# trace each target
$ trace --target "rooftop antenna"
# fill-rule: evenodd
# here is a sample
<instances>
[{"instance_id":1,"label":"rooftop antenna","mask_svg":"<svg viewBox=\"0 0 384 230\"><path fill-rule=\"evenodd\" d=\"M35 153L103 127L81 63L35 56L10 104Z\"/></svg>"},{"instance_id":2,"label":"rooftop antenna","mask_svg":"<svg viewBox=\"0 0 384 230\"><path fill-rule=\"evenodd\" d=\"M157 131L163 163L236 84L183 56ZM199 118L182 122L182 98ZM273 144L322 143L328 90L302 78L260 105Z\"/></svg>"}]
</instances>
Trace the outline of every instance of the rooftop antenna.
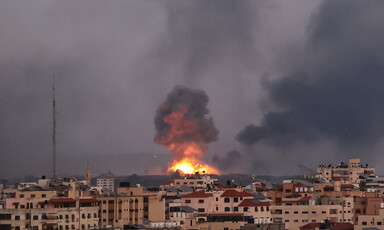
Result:
<instances>
[{"instance_id":1,"label":"rooftop antenna","mask_svg":"<svg viewBox=\"0 0 384 230\"><path fill-rule=\"evenodd\" d=\"M53 82L53 92L52 109L53 120L52 118L53 126L52 124L53 132L52 138L53 143L53 147L52 151L53 155L53 179L56 180L57 180L56 161L56 71L54 71Z\"/></svg>"}]
</instances>

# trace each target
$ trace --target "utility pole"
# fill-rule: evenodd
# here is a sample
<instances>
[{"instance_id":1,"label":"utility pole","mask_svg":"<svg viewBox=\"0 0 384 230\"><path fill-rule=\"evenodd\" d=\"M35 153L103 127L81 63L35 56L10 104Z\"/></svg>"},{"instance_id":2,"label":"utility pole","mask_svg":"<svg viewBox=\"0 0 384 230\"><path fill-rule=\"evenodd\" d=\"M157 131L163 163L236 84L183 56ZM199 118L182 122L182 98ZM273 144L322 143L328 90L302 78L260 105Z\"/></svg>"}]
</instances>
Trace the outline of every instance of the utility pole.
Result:
<instances>
[{"instance_id":1,"label":"utility pole","mask_svg":"<svg viewBox=\"0 0 384 230\"><path fill-rule=\"evenodd\" d=\"M54 71L53 82L53 91L52 110L52 116L53 114L52 120L53 124L52 125L53 130L52 137L53 138L52 141L53 147L52 151L53 155L53 178L56 182L57 178L56 163L56 71Z\"/></svg>"}]
</instances>

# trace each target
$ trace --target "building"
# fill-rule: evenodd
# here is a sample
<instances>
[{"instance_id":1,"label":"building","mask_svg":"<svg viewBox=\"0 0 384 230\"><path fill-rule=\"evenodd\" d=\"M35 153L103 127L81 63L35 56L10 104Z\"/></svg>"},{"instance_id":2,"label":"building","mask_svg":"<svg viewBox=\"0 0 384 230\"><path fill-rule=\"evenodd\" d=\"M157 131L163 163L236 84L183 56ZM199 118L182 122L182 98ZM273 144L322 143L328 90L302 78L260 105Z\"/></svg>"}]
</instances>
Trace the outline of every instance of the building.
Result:
<instances>
[{"instance_id":1,"label":"building","mask_svg":"<svg viewBox=\"0 0 384 230\"><path fill-rule=\"evenodd\" d=\"M171 187L179 188L185 186L191 187L192 188L196 190L199 190L212 188L217 181L217 179L213 178L212 178L208 175L201 175L197 173L196 174L177 179L173 179L166 182L159 186L163 189Z\"/></svg>"},{"instance_id":2,"label":"building","mask_svg":"<svg viewBox=\"0 0 384 230\"><path fill-rule=\"evenodd\" d=\"M128 183L122 183L117 189L116 195L112 196L101 196L96 198L100 201L100 225L103 227L108 226L112 226L116 228L124 228L124 225L142 225L145 221L164 222L165 220L165 201L160 193L156 192L150 192L144 189L140 186L132 186Z\"/></svg>"},{"instance_id":3,"label":"building","mask_svg":"<svg viewBox=\"0 0 384 230\"><path fill-rule=\"evenodd\" d=\"M31 186L27 188L23 188L7 195L5 199L5 207L0 210L0 229L19 230L25 229L42 230L58 230L93 229L98 227L99 223L99 210L98 201L92 197L90 192L83 182L66 178L61 180L42 179L36 184L47 185L43 187L37 186Z\"/></svg>"},{"instance_id":4,"label":"building","mask_svg":"<svg viewBox=\"0 0 384 230\"><path fill-rule=\"evenodd\" d=\"M108 192L114 192L115 188L115 182L114 184L115 179L111 177L107 177L109 178L97 178L97 187L102 188L103 191Z\"/></svg>"},{"instance_id":5,"label":"building","mask_svg":"<svg viewBox=\"0 0 384 230\"><path fill-rule=\"evenodd\" d=\"M324 166L326 165L320 165L317 171L321 176L330 181L333 181L335 177L336 178L340 178L341 182L343 183L354 184L358 185L359 184L361 180L360 176L362 175L373 176L375 175L375 169L373 168L368 167L368 163L364 166L361 164L360 159L349 159L348 164L346 164L342 162L335 167L332 167L332 165Z\"/></svg>"},{"instance_id":6,"label":"building","mask_svg":"<svg viewBox=\"0 0 384 230\"><path fill-rule=\"evenodd\" d=\"M384 227L384 203L383 203L380 205L379 212L374 214L360 215L358 217L358 221L355 225L355 229L357 230L372 229L376 228L379 229L383 229Z\"/></svg>"}]
</instances>

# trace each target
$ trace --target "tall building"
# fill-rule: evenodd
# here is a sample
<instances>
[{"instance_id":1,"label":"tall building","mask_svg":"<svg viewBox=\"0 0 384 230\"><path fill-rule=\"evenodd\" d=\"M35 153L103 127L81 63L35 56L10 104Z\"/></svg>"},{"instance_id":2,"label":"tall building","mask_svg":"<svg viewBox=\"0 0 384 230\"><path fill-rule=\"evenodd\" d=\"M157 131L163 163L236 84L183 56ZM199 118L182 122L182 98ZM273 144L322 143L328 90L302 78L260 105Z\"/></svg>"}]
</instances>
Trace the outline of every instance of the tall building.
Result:
<instances>
[{"instance_id":1,"label":"tall building","mask_svg":"<svg viewBox=\"0 0 384 230\"><path fill-rule=\"evenodd\" d=\"M112 226L116 228L124 228L124 225L135 225L142 224L147 220L156 222L165 221L165 199L162 198L161 194L147 191L140 186L132 186L128 183L121 183L120 187L118 187L115 196L102 196L97 198L100 202L100 216L101 226Z\"/></svg>"}]
</instances>

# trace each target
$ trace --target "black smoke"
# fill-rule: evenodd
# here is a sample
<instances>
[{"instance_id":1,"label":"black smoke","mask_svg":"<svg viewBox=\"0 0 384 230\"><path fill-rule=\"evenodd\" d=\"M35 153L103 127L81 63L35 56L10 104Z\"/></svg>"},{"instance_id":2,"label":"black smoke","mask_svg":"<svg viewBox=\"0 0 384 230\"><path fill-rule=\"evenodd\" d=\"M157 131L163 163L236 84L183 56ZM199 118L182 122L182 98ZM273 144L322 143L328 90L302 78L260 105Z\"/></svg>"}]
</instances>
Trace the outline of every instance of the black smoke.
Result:
<instances>
[{"instance_id":1,"label":"black smoke","mask_svg":"<svg viewBox=\"0 0 384 230\"><path fill-rule=\"evenodd\" d=\"M296 64L286 70L287 74L276 80L268 80L263 83L273 105L277 107L276 111L267 112L259 125L250 124L237 134L236 139L241 143L247 146L253 146L261 142L283 149L299 142L310 143L323 138L331 140L339 146L349 146L364 149L377 144L384 135L384 42L384 13L384 1L348 1L327 1L323 3L308 25L304 52L294 57Z\"/></svg>"},{"instance_id":2,"label":"black smoke","mask_svg":"<svg viewBox=\"0 0 384 230\"><path fill-rule=\"evenodd\" d=\"M209 101L209 97L204 91L192 89L182 86L176 86L167 96L166 100L158 107L154 121L156 130L155 141L157 143L165 145L188 142L193 142L199 144L207 144L213 141L216 141L219 133L214 124L212 117L208 117L209 112L207 105ZM176 115L178 121L172 124L166 121L171 115ZM184 112L180 110L185 109Z\"/></svg>"}]
</instances>

